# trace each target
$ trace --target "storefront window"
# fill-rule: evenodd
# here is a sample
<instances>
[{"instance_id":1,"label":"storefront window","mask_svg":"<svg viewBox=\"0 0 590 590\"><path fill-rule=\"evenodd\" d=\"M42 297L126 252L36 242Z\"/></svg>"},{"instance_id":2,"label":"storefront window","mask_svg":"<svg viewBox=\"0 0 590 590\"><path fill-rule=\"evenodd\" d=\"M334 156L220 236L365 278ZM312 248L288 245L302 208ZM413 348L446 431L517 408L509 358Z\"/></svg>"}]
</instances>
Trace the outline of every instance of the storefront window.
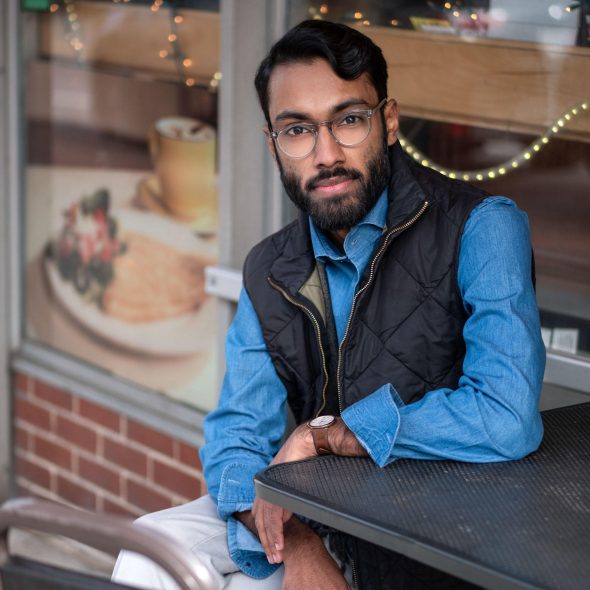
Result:
<instances>
[{"instance_id":1,"label":"storefront window","mask_svg":"<svg viewBox=\"0 0 590 590\"><path fill-rule=\"evenodd\" d=\"M25 149L23 178L25 187L25 271L26 301L25 334L29 339L67 353L122 378L138 383L204 410L215 406L217 362L216 301L204 292L204 268L218 261L217 135L217 92L221 77L219 70L220 23L218 1L142 1L22 0L22 18Z\"/></svg>"},{"instance_id":2,"label":"storefront window","mask_svg":"<svg viewBox=\"0 0 590 590\"><path fill-rule=\"evenodd\" d=\"M536 265L537 291L545 343L548 350L590 356L590 136L590 2L519 1L495 0L385 2L381 1L343 0L330 2L290 2L289 23L294 24L306 18L326 18L358 27L381 47L390 67L389 95L397 99L401 109L402 146L414 157L448 175L477 184L493 194L511 196L529 215Z\"/></svg>"}]
</instances>

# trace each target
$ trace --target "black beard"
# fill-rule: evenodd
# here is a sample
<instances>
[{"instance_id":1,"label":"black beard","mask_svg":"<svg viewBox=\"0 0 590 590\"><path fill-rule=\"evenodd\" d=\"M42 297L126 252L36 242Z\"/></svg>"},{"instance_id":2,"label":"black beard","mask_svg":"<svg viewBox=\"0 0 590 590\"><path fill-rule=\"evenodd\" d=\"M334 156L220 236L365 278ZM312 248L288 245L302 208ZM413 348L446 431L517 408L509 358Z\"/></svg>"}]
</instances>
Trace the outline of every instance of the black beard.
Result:
<instances>
[{"instance_id":1,"label":"black beard","mask_svg":"<svg viewBox=\"0 0 590 590\"><path fill-rule=\"evenodd\" d=\"M322 231L333 231L352 228L361 221L376 203L389 181L391 172L386 143L385 148L381 147L375 155L369 160L366 179L359 170L338 167L322 171L307 182L303 189L301 179L298 175L285 173L279 158L278 161L281 178L287 194L296 207L311 217L315 225ZM351 194L315 200L310 197L309 193L318 181L333 177L341 177L360 181L358 190Z\"/></svg>"}]
</instances>

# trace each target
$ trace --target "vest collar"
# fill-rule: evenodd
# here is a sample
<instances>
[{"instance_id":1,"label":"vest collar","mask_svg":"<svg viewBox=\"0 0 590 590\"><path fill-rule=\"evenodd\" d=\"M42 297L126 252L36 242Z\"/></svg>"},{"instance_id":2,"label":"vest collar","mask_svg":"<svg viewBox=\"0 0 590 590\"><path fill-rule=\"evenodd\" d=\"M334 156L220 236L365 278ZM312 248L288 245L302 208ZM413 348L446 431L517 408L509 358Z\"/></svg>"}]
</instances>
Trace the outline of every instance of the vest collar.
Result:
<instances>
[{"instance_id":1,"label":"vest collar","mask_svg":"<svg viewBox=\"0 0 590 590\"><path fill-rule=\"evenodd\" d=\"M412 169L415 164L404 153L398 140L394 145L390 147L389 152L392 173L388 193L389 204L387 220L388 230L410 219L423 204L426 199L426 195L414 175Z\"/></svg>"}]
</instances>

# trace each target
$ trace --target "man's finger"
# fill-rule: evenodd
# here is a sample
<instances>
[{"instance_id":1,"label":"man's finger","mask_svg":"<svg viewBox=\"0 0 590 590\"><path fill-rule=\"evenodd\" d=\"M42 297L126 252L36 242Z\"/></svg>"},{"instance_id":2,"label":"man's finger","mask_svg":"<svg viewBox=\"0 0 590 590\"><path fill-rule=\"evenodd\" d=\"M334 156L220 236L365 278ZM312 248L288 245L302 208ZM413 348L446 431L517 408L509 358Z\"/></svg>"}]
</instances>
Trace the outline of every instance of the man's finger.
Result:
<instances>
[{"instance_id":1,"label":"man's finger","mask_svg":"<svg viewBox=\"0 0 590 590\"><path fill-rule=\"evenodd\" d=\"M264 507L264 518L266 530L266 534L275 563L279 563L282 562L282 550L284 545L283 532L283 509L277 506L267 503Z\"/></svg>"},{"instance_id":2,"label":"man's finger","mask_svg":"<svg viewBox=\"0 0 590 590\"><path fill-rule=\"evenodd\" d=\"M274 563L274 559L272 553L271 547L268 538L266 530L265 523L262 511L259 511L258 515L256 518L255 523L257 528L259 539L265 552L267 559L270 563Z\"/></svg>"}]
</instances>

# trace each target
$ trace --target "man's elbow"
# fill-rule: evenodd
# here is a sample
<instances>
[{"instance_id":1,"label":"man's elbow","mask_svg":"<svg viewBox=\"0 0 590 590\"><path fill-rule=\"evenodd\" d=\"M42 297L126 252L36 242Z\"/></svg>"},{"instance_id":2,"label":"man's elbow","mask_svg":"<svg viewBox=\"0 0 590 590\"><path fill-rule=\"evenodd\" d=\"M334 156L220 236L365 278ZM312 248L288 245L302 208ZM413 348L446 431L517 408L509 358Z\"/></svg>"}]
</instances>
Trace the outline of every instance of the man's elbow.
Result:
<instances>
[{"instance_id":1,"label":"man's elbow","mask_svg":"<svg viewBox=\"0 0 590 590\"><path fill-rule=\"evenodd\" d=\"M493 444L495 449L505 461L521 459L538 449L541 443L543 436L543 425L539 412L536 411L525 417L517 416L502 424L493 435Z\"/></svg>"}]
</instances>

